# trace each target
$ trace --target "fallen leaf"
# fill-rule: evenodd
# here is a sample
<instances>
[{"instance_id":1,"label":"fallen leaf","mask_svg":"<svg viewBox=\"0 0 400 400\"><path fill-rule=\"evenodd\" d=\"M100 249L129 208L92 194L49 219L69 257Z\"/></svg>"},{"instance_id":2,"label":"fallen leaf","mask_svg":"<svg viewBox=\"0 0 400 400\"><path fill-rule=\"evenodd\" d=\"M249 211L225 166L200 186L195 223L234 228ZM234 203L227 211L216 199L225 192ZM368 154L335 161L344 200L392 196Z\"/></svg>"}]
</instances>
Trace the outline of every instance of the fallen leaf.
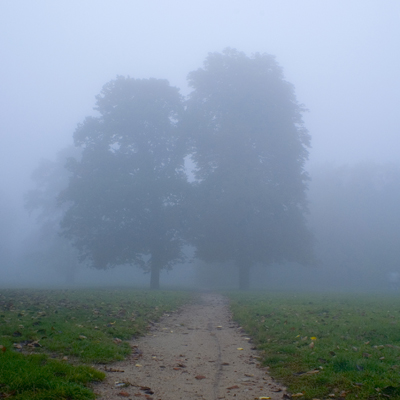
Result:
<instances>
[{"instance_id":1,"label":"fallen leaf","mask_svg":"<svg viewBox=\"0 0 400 400\"><path fill-rule=\"evenodd\" d=\"M7 393L3 392L0 392L0 398L6 398L13 397L16 393L16 391L14 390L12 391Z\"/></svg>"},{"instance_id":2,"label":"fallen leaf","mask_svg":"<svg viewBox=\"0 0 400 400\"><path fill-rule=\"evenodd\" d=\"M178 367L174 367L173 370L180 370L182 369Z\"/></svg>"},{"instance_id":3,"label":"fallen leaf","mask_svg":"<svg viewBox=\"0 0 400 400\"><path fill-rule=\"evenodd\" d=\"M104 370L107 372L124 372L124 370L114 368L108 367L104 367Z\"/></svg>"},{"instance_id":4,"label":"fallen leaf","mask_svg":"<svg viewBox=\"0 0 400 400\"><path fill-rule=\"evenodd\" d=\"M240 351L243 350L243 348L239 348L241 347L238 348L236 349Z\"/></svg>"},{"instance_id":5,"label":"fallen leaf","mask_svg":"<svg viewBox=\"0 0 400 400\"><path fill-rule=\"evenodd\" d=\"M128 382L123 382L117 381L119 382L115 382L115 387L126 387L130 386L130 383Z\"/></svg>"},{"instance_id":6,"label":"fallen leaf","mask_svg":"<svg viewBox=\"0 0 400 400\"><path fill-rule=\"evenodd\" d=\"M317 339L316 337L310 337L311 341L312 339L313 341Z\"/></svg>"},{"instance_id":7,"label":"fallen leaf","mask_svg":"<svg viewBox=\"0 0 400 400\"><path fill-rule=\"evenodd\" d=\"M237 389L241 388L237 385L233 385L235 386L228 387L227 390Z\"/></svg>"},{"instance_id":8,"label":"fallen leaf","mask_svg":"<svg viewBox=\"0 0 400 400\"><path fill-rule=\"evenodd\" d=\"M309 346L310 349L313 349L315 345L314 342L311 342Z\"/></svg>"},{"instance_id":9,"label":"fallen leaf","mask_svg":"<svg viewBox=\"0 0 400 400\"><path fill-rule=\"evenodd\" d=\"M198 375L194 377L196 378L195 379L199 380L206 379L206 377L202 375Z\"/></svg>"},{"instance_id":10,"label":"fallen leaf","mask_svg":"<svg viewBox=\"0 0 400 400\"><path fill-rule=\"evenodd\" d=\"M39 341L35 341L30 343L26 346L33 348L31 347L38 348L36 347L41 347L41 345L37 342Z\"/></svg>"},{"instance_id":11,"label":"fallen leaf","mask_svg":"<svg viewBox=\"0 0 400 400\"><path fill-rule=\"evenodd\" d=\"M142 367L142 365L140 364L135 364L136 367Z\"/></svg>"},{"instance_id":12,"label":"fallen leaf","mask_svg":"<svg viewBox=\"0 0 400 400\"><path fill-rule=\"evenodd\" d=\"M304 396L304 393L295 393L297 394L292 394L291 397L299 397Z\"/></svg>"},{"instance_id":13,"label":"fallen leaf","mask_svg":"<svg viewBox=\"0 0 400 400\"><path fill-rule=\"evenodd\" d=\"M122 391L117 394L120 396L125 397L129 397L130 395L128 392Z\"/></svg>"},{"instance_id":14,"label":"fallen leaf","mask_svg":"<svg viewBox=\"0 0 400 400\"><path fill-rule=\"evenodd\" d=\"M267 396L263 396L258 398L260 399L258 400L263 400L270 399L272 398Z\"/></svg>"},{"instance_id":15,"label":"fallen leaf","mask_svg":"<svg viewBox=\"0 0 400 400\"><path fill-rule=\"evenodd\" d=\"M4 353L6 351L6 347L2 345L0 345L0 350Z\"/></svg>"},{"instance_id":16,"label":"fallen leaf","mask_svg":"<svg viewBox=\"0 0 400 400\"><path fill-rule=\"evenodd\" d=\"M366 353L362 353L362 356L365 358L369 358L371 355L372 354Z\"/></svg>"},{"instance_id":17,"label":"fallen leaf","mask_svg":"<svg viewBox=\"0 0 400 400\"><path fill-rule=\"evenodd\" d=\"M83 335L79 335L79 339L83 340L86 339L87 339L87 337Z\"/></svg>"}]
</instances>

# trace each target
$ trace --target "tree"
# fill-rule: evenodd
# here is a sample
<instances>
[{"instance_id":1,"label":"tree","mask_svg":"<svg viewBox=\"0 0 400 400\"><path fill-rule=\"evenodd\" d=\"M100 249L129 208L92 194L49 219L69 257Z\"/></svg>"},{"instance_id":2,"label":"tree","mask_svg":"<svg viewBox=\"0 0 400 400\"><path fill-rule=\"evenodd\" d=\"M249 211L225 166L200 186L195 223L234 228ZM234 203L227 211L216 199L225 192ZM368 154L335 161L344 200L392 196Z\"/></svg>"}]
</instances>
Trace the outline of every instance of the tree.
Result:
<instances>
[{"instance_id":1,"label":"tree","mask_svg":"<svg viewBox=\"0 0 400 400\"><path fill-rule=\"evenodd\" d=\"M392 164L379 164L372 162L364 162L353 165L334 166L330 165L320 165L311 171L313 177L309 192L310 204L309 224L319 239L314 252L321 261L321 272L331 287L354 288L366 290L388 289L390 275L400 273L399 259L400 217L398 206L400 202L400 166Z\"/></svg>"},{"instance_id":2,"label":"tree","mask_svg":"<svg viewBox=\"0 0 400 400\"><path fill-rule=\"evenodd\" d=\"M15 224L16 218L16 213L13 207L11 199L2 191L0 191L0 267L4 276L4 271L11 267L13 261L13 255L11 250L13 246L12 239L14 235ZM3 283L3 279L2 279L0 283Z\"/></svg>"},{"instance_id":3,"label":"tree","mask_svg":"<svg viewBox=\"0 0 400 400\"><path fill-rule=\"evenodd\" d=\"M38 227L32 234L29 240L31 249L27 249L28 252L27 257L31 263L36 261L36 264L51 269L55 268L64 275L67 284L73 284L76 271L80 267L77 252L69 240L59 235L60 227L60 223L68 207L68 203L60 204L57 200L59 193L66 188L68 184L70 173L65 167L67 160L72 157L80 158L80 150L73 146L69 146L58 153L55 161L43 159L32 174L32 179L36 187L25 194L25 208L30 212L35 214Z\"/></svg>"},{"instance_id":4,"label":"tree","mask_svg":"<svg viewBox=\"0 0 400 400\"><path fill-rule=\"evenodd\" d=\"M180 143L177 126L183 111L182 99L177 89L170 86L166 80L125 78L121 76L105 85L97 98L96 109L101 115L97 117L88 117L77 128L74 135L75 144L83 148L81 161L71 160L68 167L72 173L68 188L60 196L61 201L67 201L71 204L61 224L64 236L71 239L80 252L81 258L96 268L103 269L123 264L138 265L151 272L150 288L158 288L160 270L171 266L183 257L182 249L183 241L180 234L179 206L182 201L187 181L183 166L183 149Z\"/></svg>"},{"instance_id":5,"label":"tree","mask_svg":"<svg viewBox=\"0 0 400 400\"><path fill-rule=\"evenodd\" d=\"M193 90L187 102L187 110L184 126L191 139L191 157L195 165L195 178L193 203L197 218L193 225L190 236L197 248L197 256L204 261L234 261L239 269L239 286L244 289L249 286L249 268L256 263L270 264L274 262L293 261L307 263L312 259L311 236L305 225L307 175L304 170L304 163L308 156L310 138L302 122L303 107L296 102L293 86L284 79L281 69L272 56L258 53L251 57L232 49L227 49L221 53L210 53L206 59L203 67L189 74L189 83Z\"/></svg>"}]
</instances>

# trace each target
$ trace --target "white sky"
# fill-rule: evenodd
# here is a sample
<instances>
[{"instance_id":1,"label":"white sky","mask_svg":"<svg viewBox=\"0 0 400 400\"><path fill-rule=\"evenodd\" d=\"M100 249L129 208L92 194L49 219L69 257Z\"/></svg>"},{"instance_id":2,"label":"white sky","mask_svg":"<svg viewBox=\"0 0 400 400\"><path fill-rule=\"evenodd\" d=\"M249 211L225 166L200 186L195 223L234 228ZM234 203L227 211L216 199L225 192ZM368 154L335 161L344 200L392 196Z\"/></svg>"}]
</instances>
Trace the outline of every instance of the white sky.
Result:
<instances>
[{"instance_id":1,"label":"white sky","mask_svg":"<svg viewBox=\"0 0 400 400\"><path fill-rule=\"evenodd\" d=\"M298 98L310 111L304 120L314 140L309 162L333 161L340 163L362 160L397 161L400 147L400 0L250 0L109 0L0 0L0 190L18 196L26 189L32 171L42 157L53 158L56 152L72 142L72 135L77 123L92 112L96 95L104 84L118 75L129 75L136 78L165 78L187 93L186 75L201 66L208 52L220 51L229 46L248 53L265 52L275 55L288 80L295 85Z\"/></svg>"}]
</instances>

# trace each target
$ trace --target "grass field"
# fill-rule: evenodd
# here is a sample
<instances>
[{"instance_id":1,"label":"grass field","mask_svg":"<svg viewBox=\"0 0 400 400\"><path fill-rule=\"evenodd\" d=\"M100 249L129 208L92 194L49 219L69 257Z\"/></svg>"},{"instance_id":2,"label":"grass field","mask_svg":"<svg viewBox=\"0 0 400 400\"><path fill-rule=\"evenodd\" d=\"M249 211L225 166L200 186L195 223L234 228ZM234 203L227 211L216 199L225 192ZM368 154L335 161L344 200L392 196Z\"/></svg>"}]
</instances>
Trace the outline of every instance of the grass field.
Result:
<instances>
[{"instance_id":1,"label":"grass field","mask_svg":"<svg viewBox=\"0 0 400 400\"><path fill-rule=\"evenodd\" d=\"M88 364L105 363L122 359L130 353L130 348L126 340L146 333L149 322L156 320L166 312L176 309L190 299L189 293L180 292L152 292L126 289L110 290L0 290L0 398L10 397L15 400L30 399L91 399L95 397L93 391L87 387L87 383L104 379L104 374Z\"/></svg>"},{"instance_id":2,"label":"grass field","mask_svg":"<svg viewBox=\"0 0 400 400\"><path fill-rule=\"evenodd\" d=\"M400 298L395 296L359 295L314 295L282 293L229 293L234 317L251 337L261 351L263 364L269 367L270 374L276 379L286 385L294 396L300 399L314 399L345 398L349 400L362 399L400 399Z\"/></svg>"}]
</instances>

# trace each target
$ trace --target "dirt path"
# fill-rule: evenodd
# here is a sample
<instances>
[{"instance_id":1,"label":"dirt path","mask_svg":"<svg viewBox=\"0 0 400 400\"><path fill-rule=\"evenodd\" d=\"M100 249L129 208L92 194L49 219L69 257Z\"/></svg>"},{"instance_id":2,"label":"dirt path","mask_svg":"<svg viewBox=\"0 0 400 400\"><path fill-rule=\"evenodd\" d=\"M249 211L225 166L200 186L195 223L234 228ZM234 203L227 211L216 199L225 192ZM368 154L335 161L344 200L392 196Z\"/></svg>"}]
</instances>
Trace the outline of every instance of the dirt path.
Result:
<instances>
[{"instance_id":1,"label":"dirt path","mask_svg":"<svg viewBox=\"0 0 400 400\"><path fill-rule=\"evenodd\" d=\"M265 369L259 368L257 354L249 341L236 324L232 322L226 299L216 294L203 294L199 301L165 317L158 323L154 324L148 335L132 343L133 353L127 360L108 366L108 370L120 370L120 372L107 372L106 381L96 385L95 390L101 400L118 399L149 399L160 400L199 399L211 400L224 399L250 400L262 398L283 399L286 390L271 380Z\"/></svg>"}]
</instances>

